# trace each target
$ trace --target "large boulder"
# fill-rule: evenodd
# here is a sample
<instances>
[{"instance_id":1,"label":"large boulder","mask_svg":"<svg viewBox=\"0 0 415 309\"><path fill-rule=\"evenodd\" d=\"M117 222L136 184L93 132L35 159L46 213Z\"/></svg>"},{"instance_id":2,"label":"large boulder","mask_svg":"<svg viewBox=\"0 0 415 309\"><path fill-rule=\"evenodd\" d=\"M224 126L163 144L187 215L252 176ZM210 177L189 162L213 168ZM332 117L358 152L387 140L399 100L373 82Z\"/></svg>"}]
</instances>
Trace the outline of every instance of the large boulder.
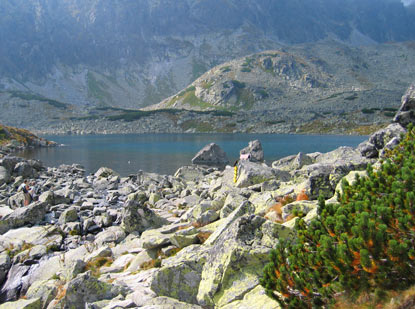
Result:
<instances>
[{"instance_id":1,"label":"large boulder","mask_svg":"<svg viewBox=\"0 0 415 309\"><path fill-rule=\"evenodd\" d=\"M199 181L204 178L207 174L207 173L206 169L196 166L184 166L179 168L176 172L174 176L180 178L181 178L187 181Z\"/></svg>"},{"instance_id":2,"label":"large boulder","mask_svg":"<svg viewBox=\"0 0 415 309\"><path fill-rule=\"evenodd\" d=\"M213 166L223 167L228 164L229 164L229 159L228 159L226 154L218 145L214 143L210 143L200 150L195 156L192 160L192 163L196 165L200 165Z\"/></svg>"},{"instance_id":3,"label":"large boulder","mask_svg":"<svg viewBox=\"0 0 415 309\"><path fill-rule=\"evenodd\" d=\"M209 307L221 307L234 301L242 299L246 293L258 286L263 267L269 259L268 254L277 241L277 237L283 237L275 229L270 228L270 224L276 227L278 226L261 217L247 214L235 220L228 229L224 230L209 249L207 260L204 264L199 288L197 298L199 305ZM273 235L266 235L269 233Z\"/></svg>"},{"instance_id":4,"label":"large boulder","mask_svg":"<svg viewBox=\"0 0 415 309\"><path fill-rule=\"evenodd\" d=\"M27 291L26 295L27 299L40 298L42 306L40 307L45 308L46 308L51 301L56 297L58 290L59 281L55 279L51 279L53 280L42 280L34 282Z\"/></svg>"},{"instance_id":5,"label":"large boulder","mask_svg":"<svg viewBox=\"0 0 415 309\"><path fill-rule=\"evenodd\" d=\"M84 308L87 303L95 302L101 300L107 299L111 299L121 294L125 296L127 292L127 288L110 284L104 282L99 280L92 276L90 271L86 272L87 273L80 274L74 279L69 282L66 287L66 294L60 302L64 305L63 308Z\"/></svg>"},{"instance_id":6,"label":"large boulder","mask_svg":"<svg viewBox=\"0 0 415 309\"><path fill-rule=\"evenodd\" d=\"M271 180L275 180L288 181L291 177L288 172L275 169L269 167L264 164L257 163L248 161L240 161L238 165L238 172L236 186L240 188L247 187L252 185L259 184Z\"/></svg>"},{"instance_id":7,"label":"large boulder","mask_svg":"<svg viewBox=\"0 0 415 309\"><path fill-rule=\"evenodd\" d=\"M249 155L249 160L253 162L263 162L264 160L264 154L261 143L259 140L249 141L248 147L246 147L241 150L240 151L240 155Z\"/></svg>"},{"instance_id":8,"label":"large boulder","mask_svg":"<svg viewBox=\"0 0 415 309\"><path fill-rule=\"evenodd\" d=\"M4 166L0 166L0 185L5 184L3 183L8 183L10 181L11 177L10 173Z\"/></svg>"},{"instance_id":9,"label":"large boulder","mask_svg":"<svg viewBox=\"0 0 415 309\"><path fill-rule=\"evenodd\" d=\"M398 144L401 138L401 135L406 133L406 129L402 125L398 123L393 123L388 126L379 130L374 133L369 137L368 141L362 142L357 148L364 157L371 158L376 158L384 147L393 140L395 141L395 145ZM389 146L389 148L393 148L393 146Z\"/></svg>"},{"instance_id":10,"label":"large boulder","mask_svg":"<svg viewBox=\"0 0 415 309\"><path fill-rule=\"evenodd\" d=\"M410 123L414 123L415 121L415 84L412 84L408 89L404 95L401 100L402 104L399 110L393 120L394 122L399 124L406 128Z\"/></svg>"},{"instance_id":11,"label":"large boulder","mask_svg":"<svg viewBox=\"0 0 415 309\"><path fill-rule=\"evenodd\" d=\"M18 208L14 211L0 220L0 234L3 234L9 230L13 229L27 225L34 225L40 223L43 219L47 211L47 203L37 202L29 205L30 206Z\"/></svg>"},{"instance_id":12,"label":"large boulder","mask_svg":"<svg viewBox=\"0 0 415 309\"><path fill-rule=\"evenodd\" d=\"M11 196L10 197L8 201L9 206L13 209L24 207L25 196L23 192L17 192L17 193Z\"/></svg>"},{"instance_id":13,"label":"large boulder","mask_svg":"<svg viewBox=\"0 0 415 309\"><path fill-rule=\"evenodd\" d=\"M102 167L98 169L98 171L93 175L97 178L107 178L111 176L118 176L120 175L111 169L106 167Z\"/></svg>"},{"instance_id":14,"label":"large boulder","mask_svg":"<svg viewBox=\"0 0 415 309\"><path fill-rule=\"evenodd\" d=\"M293 172L294 178L297 183L302 183L303 188L310 199L316 199L319 195L323 195L326 198L330 198L333 194L336 186L339 181L351 171L358 170L364 170L372 161L362 156L359 150L354 149L350 147L339 147L339 148L327 153L321 154L314 159L316 163L304 166L299 170Z\"/></svg>"},{"instance_id":15,"label":"large boulder","mask_svg":"<svg viewBox=\"0 0 415 309\"><path fill-rule=\"evenodd\" d=\"M146 230L150 228L156 228L161 226L167 223L167 221L158 215L152 210L142 203L138 201L134 200L128 200L125 204L122 214L122 221L121 225L124 230L128 233L136 232L141 233Z\"/></svg>"},{"instance_id":16,"label":"large boulder","mask_svg":"<svg viewBox=\"0 0 415 309\"><path fill-rule=\"evenodd\" d=\"M5 304L0 305L0 309L38 309L42 308L42 302L40 298L32 298L30 299L20 299L16 301L4 303Z\"/></svg>"},{"instance_id":17,"label":"large boulder","mask_svg":"<svg viewBox=\"0 0 415 309\"><path fill-rule=\"evenodd\" d=\"M258 285L257 287L245 294L241 300L236 300L220 308L223 309L247 309L251 308L272 309L277 309L281 308L277 301L274 300L267 296L265 290L262 286Z\"/></svg>"},{"instance_id":18,"label":"large boulder","mask_svg":"<svg viewBox=\"0 0 415 309\"><path fill-rule=\"evenodd\" d=\"M16 164L12 173L18 176L21 176L25 178L31 178L35 175L36 171L27 161L23 161Z\"/></svg>"},{"instance_id":19,"label":"large boulder","mask_svg":"<svg viewBox=\"0 0 415 309\"><path fill-rule=\"evenodd\" d=\"M201 278L202 270L207 257L208 252L203 246L197 245L193 245L183 249L173 257L163 260L161 268L154 275L151 285L151 289L159 295L172 297L181 301L193 304L197 304L197 295Z\"/></svg>"}]
</instances>

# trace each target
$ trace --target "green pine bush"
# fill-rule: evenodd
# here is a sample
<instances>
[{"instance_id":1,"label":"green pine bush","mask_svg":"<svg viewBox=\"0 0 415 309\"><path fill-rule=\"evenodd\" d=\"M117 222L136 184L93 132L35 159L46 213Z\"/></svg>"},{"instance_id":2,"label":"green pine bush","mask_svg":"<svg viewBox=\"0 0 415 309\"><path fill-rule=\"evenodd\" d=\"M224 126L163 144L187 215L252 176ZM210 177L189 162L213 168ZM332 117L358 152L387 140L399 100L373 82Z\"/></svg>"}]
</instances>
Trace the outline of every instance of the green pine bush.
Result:
<instances>
[{"instance_id":1,"label":"green pine bush","mask_svg":"<svg viewBox=\"0 0 415 309\"><path fill-rule=\"evenodd\" d=\"M261 284L266 289L267 295L278 301L283 307L300 308L319 307L333 302L335 294L340 292L353 299L357 298L362 292L378 294L382 291L404 289L415 283L415 130L411 126L399 146L388 153L380 168L375 172L370 165L367 170L368 177L356 177L356 181L352 186L343 180L343 194L338 194L339 204L326 204L323 198L319 199L318 217L306 225L302 219L298 220L296 226L297 236L293 242L281 240L270 254L270 263L265 266Z\"/></svg>"}]
</instances>

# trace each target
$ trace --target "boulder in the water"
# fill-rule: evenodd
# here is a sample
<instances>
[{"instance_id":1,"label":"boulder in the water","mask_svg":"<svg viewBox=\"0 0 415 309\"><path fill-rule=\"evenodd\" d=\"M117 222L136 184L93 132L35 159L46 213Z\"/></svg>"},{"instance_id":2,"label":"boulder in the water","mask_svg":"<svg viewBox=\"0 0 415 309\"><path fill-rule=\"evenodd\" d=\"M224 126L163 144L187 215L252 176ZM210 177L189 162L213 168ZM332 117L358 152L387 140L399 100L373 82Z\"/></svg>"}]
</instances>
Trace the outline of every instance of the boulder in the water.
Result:
<instances>
[{"instance_id":1,"label":"boulder in the water","mask_svg":"<svg viewBox=\"0 0 415 309\"><path fill-rule=\"evenodd\" d=\"M261 143L259 140L249 141L248 147L244 148L240 151L240 157L248 159L249 161L256 162L263 162L264 160L264 154Z\"/></svg>"},{"instance_id":2,"label":"boulder in the water","mask_svg":"<svg viewBox=\"0 0 415 309\"><path fill-rule=\"evenodd\" d=\"M229 161L226 154L218 145L214 143L210 143L198 152L192 160L192 164L198 165L215 166L222 167L230 163L229 162Z\"/></svg>"}]
</instances>

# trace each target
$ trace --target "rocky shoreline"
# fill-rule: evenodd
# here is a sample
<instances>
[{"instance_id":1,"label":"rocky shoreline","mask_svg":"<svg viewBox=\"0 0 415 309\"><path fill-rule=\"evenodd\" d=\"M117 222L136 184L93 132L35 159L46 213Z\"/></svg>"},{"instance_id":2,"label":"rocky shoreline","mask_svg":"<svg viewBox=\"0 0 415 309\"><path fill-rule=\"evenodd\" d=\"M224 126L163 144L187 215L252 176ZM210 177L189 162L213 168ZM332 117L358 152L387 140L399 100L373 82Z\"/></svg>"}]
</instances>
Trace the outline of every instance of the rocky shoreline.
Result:
<instances>
[{"instance_id":1,"label":"rocky shoreline","mask_svg":"<svg viewBox=\"0 0 415 309\"><path fill-rule=\"evenodd\" d=\"M392 124L374 134L357 148L341 147L329 153L298 154L281 159L268 166L262 162L260 142L253 142L240 152L247 160L240 160L236 173L233 166L217 167L228 164L225 154L212 145L198 153L193 161L196 165L182 167L173 176L142 172L122 178L114 171L104 167L92 175L85 175L84 169L78 165L62 165L56 168L44 167L41 162L6 155L0 161L0 308L234 308L279 308L278 304L266 296L258 282L270 251L281 238L291 238L299 211L304 215L306 223L317 216L317 198L321 195L332 201L336 200L335 190L340 190L339 184L344 176L352 183L355 174L364 175L368 163L376 165L387 149L396 146L409 123L415 122L414 113L415 87L411 86L402 100L402 105ZM37 200L23 208L24 194L17 189L26 178L40 190Z\"/></svg>"}]
</instances>

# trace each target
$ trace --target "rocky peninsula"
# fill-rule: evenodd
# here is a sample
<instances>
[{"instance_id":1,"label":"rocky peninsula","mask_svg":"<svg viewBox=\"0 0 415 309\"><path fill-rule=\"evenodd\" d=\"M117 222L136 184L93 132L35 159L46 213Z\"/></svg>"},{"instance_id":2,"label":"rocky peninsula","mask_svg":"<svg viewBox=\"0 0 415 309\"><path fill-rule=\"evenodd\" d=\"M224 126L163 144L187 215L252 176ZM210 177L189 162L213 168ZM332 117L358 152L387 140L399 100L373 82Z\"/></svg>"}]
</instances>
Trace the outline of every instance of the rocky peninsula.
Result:
<instances>
[{"instance_id":1,"label":"rocky peninsula","mask_svg":"<svg viewBox=\"0 0 415 309\"><path fill-rule=\"evenodd\" d=\"M334 202L340 181L345 177L352 183L355 174L363 175L368 164L375 164L384 155L385 149L390 149L397 145L408 124L415 122L415 84L402 97L402 105L390 126L378 131L356 148L342 147L328 153L301 153L273 162L271 167L264 164L260 141L254 141L241 151L242 158L235 168L229 165L226 156L216 145L209 145L196 155L191 166L184 166L173 175L160 175L141 171L127 177L121 177L113 170L103 167L94 174L87 175L80 165L62 165L56 168L46 167L40 162L7 155L3 149L0 161L0 308L276 308L279 304L267 297L259 282L270 251L279 240L292 237L297 214L301 210L307 223L317 216L317 198L321 195ZM38 191L38 197L28 206L23 207L24 193L17 189L26 178Z\"/></svg>"}]
</instances>

